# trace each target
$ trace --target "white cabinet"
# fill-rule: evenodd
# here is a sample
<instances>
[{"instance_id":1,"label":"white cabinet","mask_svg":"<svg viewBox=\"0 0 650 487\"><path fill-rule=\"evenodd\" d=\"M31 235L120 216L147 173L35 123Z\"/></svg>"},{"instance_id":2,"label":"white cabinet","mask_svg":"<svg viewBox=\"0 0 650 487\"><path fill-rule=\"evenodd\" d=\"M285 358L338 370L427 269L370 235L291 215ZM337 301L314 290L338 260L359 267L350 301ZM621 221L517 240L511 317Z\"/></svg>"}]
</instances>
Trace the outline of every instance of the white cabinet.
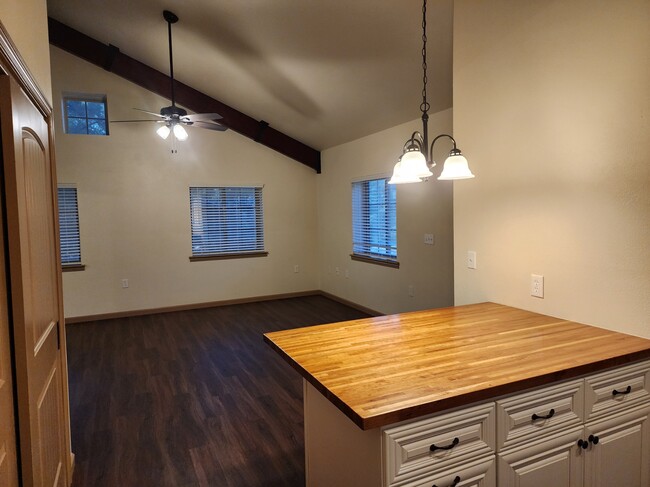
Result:
<instances>
[{"instance_id":1,"label":"white cabinet","mask_svg":"<svg viewBox=\"0 0 650 487\"><path fill-rule=\"evenodd\" d=\"M498 487L532 486L587 487L650 487L650 395L648 391L650 372L650 363L645 362L586 377L582 380L565 383L514 396L497 401ZM543 407L536 420L530 413L539 406ZM549 407L555 404L563 407Z\"/></svg>"},{"instance_id":2,"label":"white cabinet","mask_svg":"<svg viewBox=\"0 0 650 487\"><path fill-rule=\"evenodd\" d=\"M650 487L650 362L642 363L591 376L585 379L586 386L586 416L587 420L583 440L588 440L587 449L581 448L585 463L585 487L606 487L610 486L643 487Z\"/></svg>"},{"instance_id":3,"label":"white cabinet","mask_svg":"<svg viewBox=\"0 0 650 487\"><path fill-rule=\"evenodd\" d=\"M610 487L650 487L650 362L643 362L572 380L558 383L461 409L384 428L382 432L383 470L383 486L388 487Z\"/></svg>"}]
</instances>

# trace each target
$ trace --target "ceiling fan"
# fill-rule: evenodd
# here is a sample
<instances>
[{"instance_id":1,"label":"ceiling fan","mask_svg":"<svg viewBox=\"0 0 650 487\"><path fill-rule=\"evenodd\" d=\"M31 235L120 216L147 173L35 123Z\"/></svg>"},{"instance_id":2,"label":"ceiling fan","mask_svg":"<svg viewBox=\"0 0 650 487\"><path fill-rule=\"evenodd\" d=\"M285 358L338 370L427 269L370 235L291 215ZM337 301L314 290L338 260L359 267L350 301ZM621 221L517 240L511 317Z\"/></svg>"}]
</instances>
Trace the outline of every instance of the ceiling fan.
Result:
<instances>
[{"instance_id":1,"label":"ceiling fan","mask_svg":"<svg viewBox=\"0 0 650 487\"><path fill-rule=\"evenodd\" d=\"M160 109L160 114L141 109L135 108L134 109L160 118L156 120L151 119L137 120L122 120L112 121L112 123L147 122L151 122L162 124L156 133L165 140L172 132L177 140L182 141L187 139L188 135L183 126L190 126L219 131L226 131L227 127L215 121L223 118L217 113L208 113L192 114L188 115L186 110L176 106L175 101L175 84L173 66L172 37L172 30L171 26L179 20L178 16L167 10L163 10L163 17L168 24L169 55L170 67L171 97L171 105Z\"/></svg>"}]
</instances>

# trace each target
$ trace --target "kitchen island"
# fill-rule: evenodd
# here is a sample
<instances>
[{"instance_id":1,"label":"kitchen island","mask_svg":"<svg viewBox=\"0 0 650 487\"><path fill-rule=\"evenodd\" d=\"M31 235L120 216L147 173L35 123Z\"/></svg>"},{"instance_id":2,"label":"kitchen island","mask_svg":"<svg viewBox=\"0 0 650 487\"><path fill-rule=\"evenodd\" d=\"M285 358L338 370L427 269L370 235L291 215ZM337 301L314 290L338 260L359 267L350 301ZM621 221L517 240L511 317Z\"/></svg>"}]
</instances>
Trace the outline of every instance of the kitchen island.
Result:
<instances>
[{"instance_id":1,"label":"kitchen island","mask_svg":"<svg viewBox=\"0 0 650 487\"><path fill-rule=\"evenodd\" d=\"M644 339L492 303L470 305L392 315L269 333L263 339L303 376L305 387L305 439L308 486L470 486L538 485L575 486L603 484L603 475L619 475L616 485L648 487L650 463L648 415L650 411L650 340ZM628 445L623 464L618 453L624 443ZM591 432L595 426L606 433L598 435ZM616 455L615 459L601 458L602 454ZM560 475L549 483L549 475ZM601 472L605 467L616 472Z\"/></svg>"}]
</instances>

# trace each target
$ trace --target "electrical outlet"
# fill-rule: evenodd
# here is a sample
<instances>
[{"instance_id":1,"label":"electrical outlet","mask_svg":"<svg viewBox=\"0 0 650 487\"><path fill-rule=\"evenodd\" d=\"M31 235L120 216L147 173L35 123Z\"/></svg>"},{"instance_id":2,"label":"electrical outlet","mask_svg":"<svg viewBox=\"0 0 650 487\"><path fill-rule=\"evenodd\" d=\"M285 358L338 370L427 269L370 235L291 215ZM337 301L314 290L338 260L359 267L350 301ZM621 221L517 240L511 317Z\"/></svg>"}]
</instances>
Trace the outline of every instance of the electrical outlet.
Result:
<instances>
[{"instance_id":1,"label":"electrical outlet","mask_svg":"<svg viewBox=\"0 0 650 487\"><path fill-rule=\"evenodd\" d=\"M345 269L345 278L348 279L349 279L349 270L347 269Z\"/></svg>"},{"instance_id":2,"label":"electrical outlet","mask_svg":"<svg viewBox=\"0 0 650 487\"><path fill-rule=\"evenodd\" d=\"M531 295L535 297L544 298L544 276L540 275L531 274Z\"/></svg>"},{"instance_id":3,"label":"electrical outlet","mask_svg":"<svg viewBox=\"0 0 650 487\"><path fill-rule=\"evenodd\" d=\"M476 269L477 267L477 258L476 251L468 251L467 254L467 268L472 269Z\"/></svg>"},{"instance_id":4,"label":"electrical outlet","mask_svg":"<svg viewBox=\"0 0 650 487\"><path fill-rule=\"evenodd\" d=\"M336 266L338 267L335 267L335 273L336 275L340 275L340 267Z\"/></svg>"},{"instance_id":5,"label":"electrical outlet","mask_svg":"<svg viewBox=\"0 0 650 487\"><path fill-rule=\"evenodd\" d=\"M434 245L434 235L432 234L424 234L424 244L430 245Z\"/></svg>"},{"instance_id":6,"label":"electrical outlet","mask_svg":"<svg viewBox=\"0 0 650 487\"><path fill-rule=\"evenodd\" d=\"M128 279L122 279L121 282L121 287L125 289L129 287L129 283Z\"/></svg>"},{"instance_id":7,"label":"electrical outlet","mask_svg":"<svg viewBox=\"0 0 650 487\"><path fill-rule=\"evenodd\" d=\"M408 288L408 296L410 297L414 297L414 287L413 285L409 285Z\"/></svg>"},{"instance_id":8,"label":"electrical outlet","mask_svg":"<svg viewBox=\"0 0 650 487\"><path fill-rule=\"evenodd\" d=\"M295 273L299 273L300 271L299 265L297 264L295 265L294 266L293 272Z\"/></svg>"}]
</instances>

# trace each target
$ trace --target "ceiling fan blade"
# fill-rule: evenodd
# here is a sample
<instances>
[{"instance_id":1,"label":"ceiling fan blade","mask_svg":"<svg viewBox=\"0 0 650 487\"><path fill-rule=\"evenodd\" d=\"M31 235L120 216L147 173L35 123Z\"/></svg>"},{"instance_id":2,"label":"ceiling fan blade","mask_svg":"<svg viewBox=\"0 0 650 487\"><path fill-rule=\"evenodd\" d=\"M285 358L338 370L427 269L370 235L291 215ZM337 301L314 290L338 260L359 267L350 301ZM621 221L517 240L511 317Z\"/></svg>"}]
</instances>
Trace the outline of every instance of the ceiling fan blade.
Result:
<instances>
[{"instance_id":1,"label":"ceiling fan blade","mask_svg":"<svg viewBox=\"0 0 650 487\"><path fill-rule=\"evenodd\" d=\"M200 114L194 114L186 115L182 117L183 120L187 120L193 122L199 121L203 121L218 120L224 118L220 114L216 113L202 113Z\"/></svg>"},{"instance_id":2,"label":"ceiling fan blade","mask_svg":"<svg viewBox=\"0 0 650 487\"><path fill-rule=\"evenodd\" d=\"M191 123L186 126L204 128L206 129L218 131L223 131L221 132L228 130L228 127L225 126L217 123L213 123L205 121L197 121Z\"/></svg>"},{"instance_id":3,"label":"ceiling fan blade","mask_svg":"<svg viewBox=\"0 0 650 487\"><path fill-rule=\"evenodd\" d=\"M142 122L165 123L167 122L164 120L156 120L146 119L144 120L110 120L110 123L123 123Z\"/></svg>"},{"instance_id":4,"label":"ceiling fan blade","mask_svg":"<svg viewBox=\"0 0 650 487\"><path fill-rule=\"evenodd\" d=\"M160 114L137 108L132 108L135 110L142 112L161 118L165 118L164 116Z\"/></svg>"}]
</instances>

